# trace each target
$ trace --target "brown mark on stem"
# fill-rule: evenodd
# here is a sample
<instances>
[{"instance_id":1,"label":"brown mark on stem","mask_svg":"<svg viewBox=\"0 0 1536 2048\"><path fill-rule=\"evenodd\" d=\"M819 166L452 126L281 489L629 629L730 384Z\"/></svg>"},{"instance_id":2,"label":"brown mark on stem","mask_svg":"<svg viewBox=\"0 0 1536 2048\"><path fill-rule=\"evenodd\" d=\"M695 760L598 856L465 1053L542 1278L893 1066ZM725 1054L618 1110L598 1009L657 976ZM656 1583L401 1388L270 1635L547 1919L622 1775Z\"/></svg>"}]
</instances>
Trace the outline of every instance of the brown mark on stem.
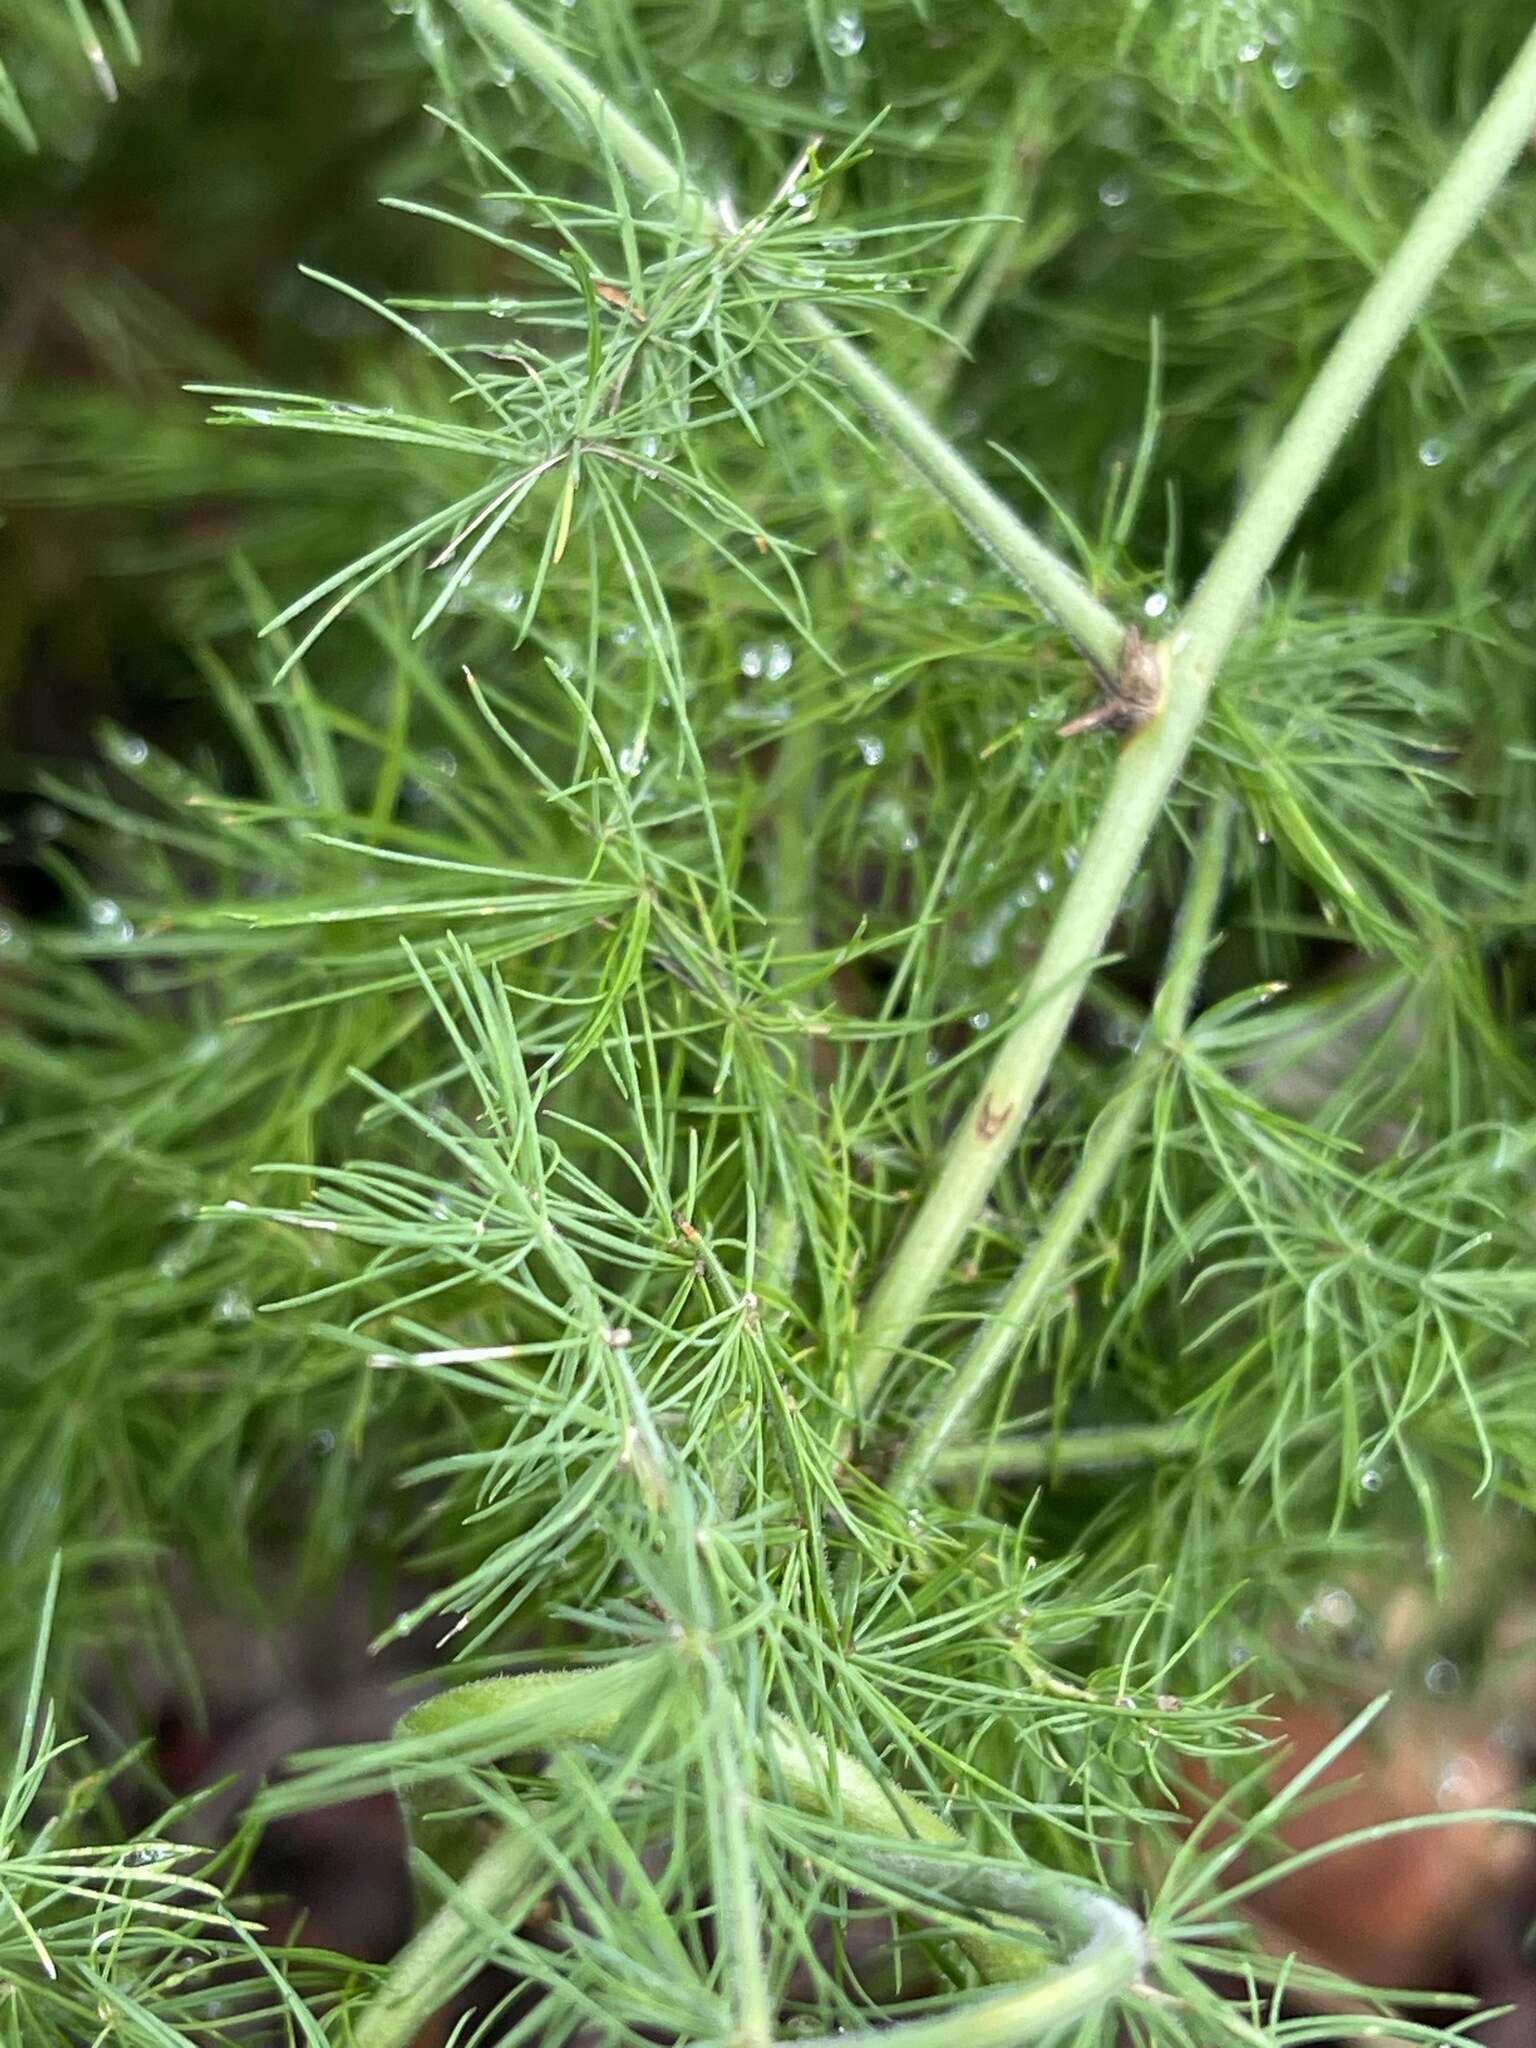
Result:
<instances>
[{"instance_id":1,"label":"brown mark on stem","mask_svg":"<svg viewBox=\"0 0 1536 2048\"><path fill-rule=\"evenodd\" d=\"M984 1143L994 1142L1008 1124L1016 1105L1012 1098L997 1106L990 1092L983 1096L976 1115L974 1127L977 1137Z\"/></svg>"},{"instance_id":2,"label":"brown mark on stem","mask_svg":"<svg viewBox=\"0 0 1536 2048\"><path fill-rule=\"evenodd\" d=\"M1131 733L1146 725L1161 707L1163 688L1163 665L1157 643L1146 641L1135 626L1128 627L1121 645L1117 675L1112 679L1098 663L1092 663L1103 694L1101 702L1092 710L1058 727L1058 737L1070 737L1100 728Z\"/></svg>"}]
</instances>

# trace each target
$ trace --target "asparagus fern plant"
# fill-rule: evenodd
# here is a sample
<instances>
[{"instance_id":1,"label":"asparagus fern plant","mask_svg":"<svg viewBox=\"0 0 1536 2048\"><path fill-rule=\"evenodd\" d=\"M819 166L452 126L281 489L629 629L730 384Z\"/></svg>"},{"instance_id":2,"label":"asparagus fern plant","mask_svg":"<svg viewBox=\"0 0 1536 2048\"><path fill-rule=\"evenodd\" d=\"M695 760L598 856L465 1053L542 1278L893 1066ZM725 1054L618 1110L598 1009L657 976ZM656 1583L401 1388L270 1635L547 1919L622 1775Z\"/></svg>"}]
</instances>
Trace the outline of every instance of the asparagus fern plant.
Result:
<instances>
[{"instance_id":1,"label":"asparagus fern plant","mask_svg":"<svg viewBox=\"0 0 1536 2048\"><path fill-rule=\"evenodd\" d=\"M465 2008L455 2040L770 2041L901 2029L912 2044L1315 2039L1326 1972L1254 1948L1240 1908L1287 1863L1275 1829L1378 1710L1371 1705L1280 1792L1264 1711L1318 1663L1294 1622L1319 1588L1380 1564L1444 1589L1470 1520L1529 1505L1532 1105L1526 1060L1533 789L1524 533L1535 188L1517 164L1536 122L1536 49L1499 9L1034 8L418 0L414 24L338 9L337 31L391 136L393 276L306 267L319 347L304 390L146 322L132 345L198 383L219 429L188 442L183 398L133 396L138 433L71 437L38 370L11 425L23 509L260 492L267 509L240 553L122 543L207 714L180 753L114 725L95 771L36 770L22 832L57 907L5 923L8 1426L0 1461L18 1733L0 1852L1 2023L19 2041L409 2043L488 1961L515 1989ZM300 1757L213 1859L179 1842L180 1808L125 1841L113 1790L147 1766L97 1726L92 1774L44 1704L88 1732L103 1649L179 1656L166 1555L230 1597L272 1553L302 1589L366 1554L389 1589L379 1639L433 1643L439 1685L386 1742ZM423 1903L421 1929L386 1973L254 1939L244 1859L273 1816L382 1790L405 1800Z\"/></svg>"}]
</instances>

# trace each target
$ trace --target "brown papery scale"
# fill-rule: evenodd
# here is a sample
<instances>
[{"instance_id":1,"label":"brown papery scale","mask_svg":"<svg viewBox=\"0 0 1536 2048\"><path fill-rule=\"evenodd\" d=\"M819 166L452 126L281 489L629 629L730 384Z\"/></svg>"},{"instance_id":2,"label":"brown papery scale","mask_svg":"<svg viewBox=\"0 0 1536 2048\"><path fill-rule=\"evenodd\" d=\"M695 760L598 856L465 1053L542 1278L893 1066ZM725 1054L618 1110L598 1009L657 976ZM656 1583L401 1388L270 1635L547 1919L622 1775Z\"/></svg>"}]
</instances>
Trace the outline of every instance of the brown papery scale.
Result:
<instances>
[{"instance_id":1,"label":"brown papery scale","mask_svg":"<svg viewBox=\"0 0 1536 2048\"><path fill-rule=\"evenodd\" d=\"M1122 641L1117 675L1112 679L1097 662L1093 665L1104 695L1100 703L1089 712L1057 728L1059 737L1070 737L1100 728L1131 733L1146 725L1160 707L1162 699L1162 667L1156 643L1145 640L1135 626L1128 628Z\"/></svg>"}]
</instances>

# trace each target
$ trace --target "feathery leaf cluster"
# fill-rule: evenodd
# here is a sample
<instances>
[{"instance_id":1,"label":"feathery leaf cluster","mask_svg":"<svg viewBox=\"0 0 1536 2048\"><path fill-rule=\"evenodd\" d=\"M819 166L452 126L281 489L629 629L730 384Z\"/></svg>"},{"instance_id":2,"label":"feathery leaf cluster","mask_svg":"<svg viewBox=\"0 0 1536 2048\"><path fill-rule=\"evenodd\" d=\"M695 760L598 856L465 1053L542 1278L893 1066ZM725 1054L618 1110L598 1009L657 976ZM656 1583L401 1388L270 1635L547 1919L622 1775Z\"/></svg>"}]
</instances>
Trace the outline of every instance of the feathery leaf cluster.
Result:
<instances>
[{"instance_id":1,"label":"feathery leaf cluster","mask_svg":"<svg viewBox=\"0 0 1536 2048\"><path fill-rule=\"evenodd\" d=\"M146 281L36 271L5 450L17 546L86 535L101 584L138 590L163 688L134 687L91 761L30 763L13 810L33 908L0 906L7 1425L0 1448L5 1654L26 1675L46 1595L49 1687L71 1729L92 1727L114 1658L182 1667L168 1556L232 1603L270 1570L312 1593L361 1556L389 1589L377 1636L428 1643L460 1705L381 1744L309 1757L216 1859L170 1853L178 1811L134 1841L28 1687L0 1847L0 1961L17 2041L393 2041L491 1960L518 1985L456 2040L768 2041L903 2022L917 2036L1199 2042L1319 2039L1324 1975L1246 1951L1238 1906L1277 1820L1261 1703L1338 1659L1305 1622L1319 1591L1381 1563L1444 1588L1471 1523L1530 1505L1535 1405L1525 1337L1535 1302L1529 916L1536 807L1524 547L1536 185L1517 169L1412 330L1240 636L1025 1130L885 1372L860 1378L859 1319L1025 998L1127 741L1057 735L1097 687L1076 649L839 372L827 323L879 365L1115 617L1176 650L1179 611L1334 339L1516 52L1507 8L1100 6L417 0L410 22L351 3L313 32L339 75L331 218L272 253L246 320L190 324ZM259 1946L243 1857L270 1815L405 1784L415 1809L427 1925L386 1984L337 1957ZM129 103L76 146L82 218L115 172L113 121L141 124L236 58L190 5ZM1000 1328L963 1425L909 1488L891 1475ZM513 18L612 101L605 123L520 60ZM1098 1133L1114 1167L1081 1228L1052 1234ZM618 121L648 136L675 203L637 182ZM233 161L284 194L282 154L236 136ZM14 174L26 208L59 207L30 162ZM1009 1286L1045 1245L1045 1279L1019 1308ZM1109 1918L1144 1909L1153 1961ZM75 356L53 376L42 343L63 326Z\"/></svg>"}]
</instances>

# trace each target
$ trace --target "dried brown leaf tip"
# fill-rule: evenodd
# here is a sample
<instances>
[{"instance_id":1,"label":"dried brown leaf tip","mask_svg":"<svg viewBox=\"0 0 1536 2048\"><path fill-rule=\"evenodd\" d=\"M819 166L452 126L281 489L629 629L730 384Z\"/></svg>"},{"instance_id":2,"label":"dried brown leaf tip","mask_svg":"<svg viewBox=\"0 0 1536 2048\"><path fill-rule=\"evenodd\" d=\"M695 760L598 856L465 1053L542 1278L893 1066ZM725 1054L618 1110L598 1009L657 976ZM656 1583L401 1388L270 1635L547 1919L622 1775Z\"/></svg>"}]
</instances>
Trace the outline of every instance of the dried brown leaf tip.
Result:
<instances>
[{"instance_id":1,"label":"dried brown leaf tip","mask_svg":"<svg viewBox=\"0 0 1536 2048\"><path fill-rule=\"evenodd\" d=\"M1118 671L1113 680L1097 663L1093 664L1103 695L1100 703L1089 712L1057 728L1059 737L1069 737L1099 729L1133 733L1149 722L1162 703L1163 667L1157 643L1144 640L1137 627L1128 627L1121 646Z\"/></svg>"}]
</instances>

